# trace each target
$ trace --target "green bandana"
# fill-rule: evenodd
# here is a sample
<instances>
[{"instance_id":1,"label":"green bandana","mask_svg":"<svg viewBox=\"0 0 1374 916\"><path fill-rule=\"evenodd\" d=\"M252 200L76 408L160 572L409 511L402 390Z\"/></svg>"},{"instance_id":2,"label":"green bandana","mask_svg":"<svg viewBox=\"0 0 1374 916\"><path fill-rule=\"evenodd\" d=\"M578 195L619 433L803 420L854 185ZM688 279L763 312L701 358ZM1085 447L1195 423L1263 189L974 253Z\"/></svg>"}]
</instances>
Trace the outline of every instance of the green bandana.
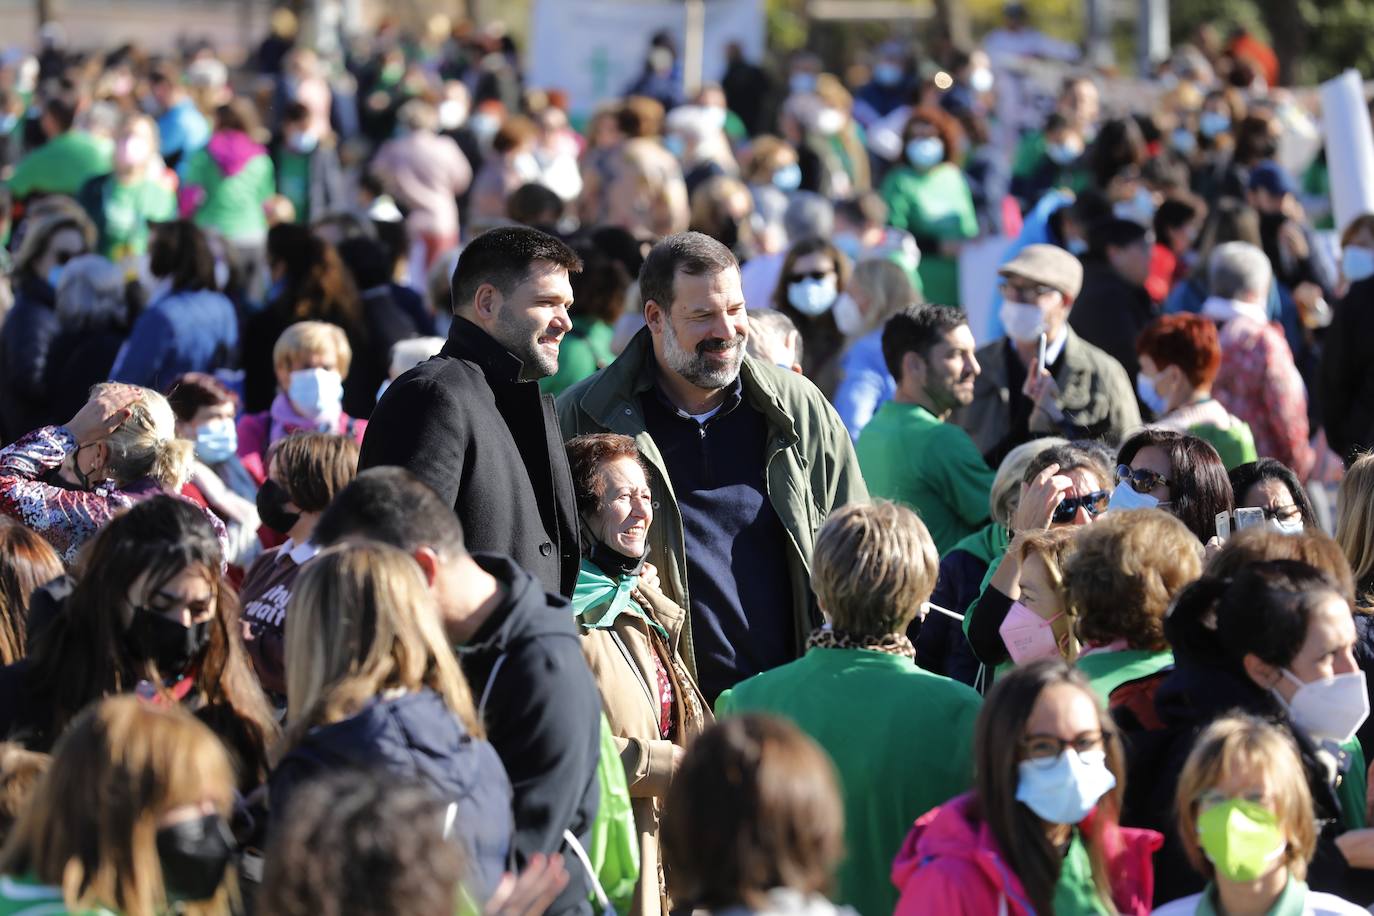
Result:
<instances>
[{"instance_id":1,"label":"green bandana","mask_svg":"<svg viewBox=\"0 0 1374 916\"><path fill-rule=\"evenodd\" d=\"M609 576L587 559L583 558L572 598L573 607L583 626L589 629L610 627L621 612L635 607L630 595L638 582L638 576Z\"/></svg>"}]
</instances>

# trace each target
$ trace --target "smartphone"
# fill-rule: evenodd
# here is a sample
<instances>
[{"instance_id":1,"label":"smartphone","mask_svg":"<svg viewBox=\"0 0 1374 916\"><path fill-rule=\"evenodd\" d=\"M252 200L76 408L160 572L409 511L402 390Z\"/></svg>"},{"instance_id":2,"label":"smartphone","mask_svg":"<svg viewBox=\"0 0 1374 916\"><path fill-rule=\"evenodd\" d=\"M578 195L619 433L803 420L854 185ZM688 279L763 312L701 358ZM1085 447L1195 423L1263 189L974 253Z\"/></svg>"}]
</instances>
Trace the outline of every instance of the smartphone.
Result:
<instances>
[{"instance_id":1,"label":"smartphone","mask_svg":"<svg viewBox=\"0 0 1374 916\"><path fill-rule=\"evenodd\" d=\"M1229 511L1223 511L1216 514L1215 519L1215 532L1218 539L1224 542L1228 539L1231 532L1231 520Z\"/></svg>"},{"instance_id":2,"label":"smartphone","mask_svg":"<svg viewBox=\"0 0 1374 916\"><path fill-rule=\"evenodd\" d=\"M1042 332L1039 336L1038 347L1038 367L1042 370L1046 370L1047 334Z\"/></svg>"},{"instance_id":3,"label":"smartphone","mask_svg":"<svg viewBox=\"0 0 1374 916\"><path fill-rule=\"evenodd\" d=\"M1262 526L1265 522L1264 510L1261 508L1242 508L1235 511L1236 523L1236 530L1238 531L1253 527Z\"/></svg>"}]
</instances>

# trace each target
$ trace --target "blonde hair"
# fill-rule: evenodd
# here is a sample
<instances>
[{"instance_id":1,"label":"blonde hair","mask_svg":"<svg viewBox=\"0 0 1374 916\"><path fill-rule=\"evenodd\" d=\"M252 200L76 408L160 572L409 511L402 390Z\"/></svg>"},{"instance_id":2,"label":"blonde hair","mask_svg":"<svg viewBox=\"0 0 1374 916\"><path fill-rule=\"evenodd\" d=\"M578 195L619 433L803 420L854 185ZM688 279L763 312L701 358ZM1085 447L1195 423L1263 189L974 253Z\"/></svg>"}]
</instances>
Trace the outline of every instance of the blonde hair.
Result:
<instances>
[{"instance_id":1,"label":"blonde hair","mask_svg":"<svg viewBox=\"0 0 1374 916\"><path fill-rule=\"evenodd\" d=\"M885 258L871 258L858 262L849 281L849 288L859 287L863 290L869 303L868 313L865 317L865 326L878 327L894 314L918 302L918 297L906 272L894 262Z\"/></svg>"},{"instance_id":2,"label":"blonde hair","mask_svg":"<svg viewBox=\"0 0 1374 916\"><path fill-rule=\"evenodd\" d=\"M1287 844L1282 855L1283 863L1297 880L1304 880L1308 863L1315 851L1317 838L1313 803L1302 763L1291 737L1273 725L1251 715L1233 715L1215 721L1198 737L1180 775L1176 798L1177 829L1185 854L1194 869L1210 879L1215 873L1215 867L1201 850L1197 830L1198 802L1204 792L1221 784L1242 770L1263 775L1268 785L1274 810Z\"/></svg>"},{"instance_id":3,"label":"blonde hair","mask_svg":"<svg viewBox=\"0 0 1374 916\"><path fill-rule=\"evenodd\" d=\"M476 715L469 687L445 638L436 606L417 563L407 553L389 545L369 541L342 544L321 553L305 567L294 587L286 618L285 639L289 730L282 750L288 750L310 727L342 720L356 714L368 701L388 690L414 691L427 687L435 691L475 737L484 734Z\"/></svg>"},{"instance_id":4,"label":"blonde hair","mask_svg":"<svg viewBox=\"0 0 1374 916\"><path fill-rule=\"evenodd\" d=\"M884 499L848 505L832 513L818 534L813 557L813 588L822 606L837 627L856 635L879 636L902 632L934 590L940 559L926 527L913 510Z\"/></svg>"},{"instance_id":5,"label":"blonde hair","mask_svg":"<svg viewBox=\"0 0 1374 916\"><path fill-rule=\"evenodd\" d=\"M154 705L127 694L98 701L76 718L57 744L50 767L21 816L0 855L0 872L12 875L32 874L42 883L60 887L66 907L72 911L104 906L127 916L148 916L169 911L155 839L159 820L170 810L211 800L221 815L229 815L235 788L233 769L223 745L207 726L180 707ZM212 916L228 914L235 881L229 873L213 899L188 904L184 912Z\"/></svg>"},{"instance_id":6,"label":"blonde hair","mask_svg":"<svg viewBox=\"0 0 1374 916\"><path fill-rule=\"evenodd\" d=\"M1041 452L1054 447L1068 445L1068 440L1058 437L1043 437L1018 445L1009 451L997 469L990 492L989 503L991 520L1005 527L1010 528L1012 518L1019 504L1023 479L1030 464Z\"/></svg>"},{"instance_id":7,"label":"blonde hair","mask_svg":"<svg viewBox=\"0 0 1374 916\"><path fill-rule=\"evenodd\" d=\"M1065 567L1077 547L1078 527L1067 527L1024 533L1016 555L1023 565L1032 557L1038 557L1044 564L1050 584L1064 605L1065 615L1061 620L1066 622L1054 624L1056 638L1065 640L1062 650L1065 659L1071 662L1077 658L1080 648L1076 634L1075 615L1068 603L1064 572Z\"/></svg>"},{"instance_id":8,"label":"blonde hair","mask_svg":"<svg viewBox=\"0 0 1374 916\"><path fill-rule=\"evenodd\" d=\"M1169 647L1163 631L1164 617L1176 594L1202 574L1202 546L1186 525L1176 517L1156 508L1123 512L1111 512L1078 532L1074 554L1066 563L1063 574L1069 609L1076 619L1076 633L1084 643L1105 645L1123 637L1131 650L1161 651Z\"/></svg>"},{"instance_id":9,"label":"blonde hair","mask_svg":"<svg viewBox=\"0 0 1374 916\"><path fill-rule=\"evenodd\" d=\"M1339 488L1335 538L1350 565L1357 589L1366 588L1374 572L1374 454L1367 453L1356 459L1347 470ZM1356 602L1365 608L1374 604L1374 594L1361 593L1356 595Z\"/></svg>"},{"instance_id":10,"label":"blonde hair","mask_svg":"<svg viewBox=\"0 0 1374 916\"><path fill-rule=\"evenodd\" d=\"M109 450L106 466L117 484L123 485L145 478L152 478L166 491L175 493L183 486L189 473L194 452L194 443L176 437L176 417L166 398L155 390L139 387L140 398L128 406L131 413L105 440ZM113 388L122 387L115 383L105 382L93 386L90 393L93 398Z\"/></svg>"},{"instance_id":11,"label":"blonde hair","mask_svg":"<svg viewBox=\"0 0 1374 916\"><path fill-rule=\"evenodd\" d=\"M333 356L340 376L346 378L349 374L353 353L344 330L339 325L320 321L301 321L288 326L280 335L274 345L272 353L274 369L278 371L285 370L302 358Z\"/></svg>"}]
</instances>

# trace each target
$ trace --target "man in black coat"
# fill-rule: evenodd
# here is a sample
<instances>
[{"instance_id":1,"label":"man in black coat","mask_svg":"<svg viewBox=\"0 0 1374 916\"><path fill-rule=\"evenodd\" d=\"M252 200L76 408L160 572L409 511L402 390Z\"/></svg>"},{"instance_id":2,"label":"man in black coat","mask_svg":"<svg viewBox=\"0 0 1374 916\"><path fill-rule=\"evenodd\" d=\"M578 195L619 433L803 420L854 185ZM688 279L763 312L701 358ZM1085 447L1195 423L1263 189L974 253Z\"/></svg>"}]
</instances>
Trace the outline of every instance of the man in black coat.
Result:
<instances>
[{"instance_id":1,"label":"man in black coat","mask_svg":"<svg viewBox=\"0 0 1374 916\"><path fill-rule=\"evenodd\" d=\"M1103 350L1120 362L1134 383L1140 369L1134 344L1139 335L1157 314L1145 285L1152 251L1152 242L1147 228L1132 220L1112 218L1090 227L1088 232L1090 249L1083 259L1084 265L1083 285L1069 320L1070 325L1079 336Z\"/></svg>"},{"instance_id":2,"label":"man in black coat","mask_svg":"<svg viewBox=\"0 0 1374 916\"><path fill-rule=\"evenodd\" d=\"M546 590L571 597L579 569L578 521L567 459L551 396L542 396L536 381L557 371L560 341L572 326L567 312L573 298L568 273L582 270L576 253L552 236L524 227L496 228L474 239L461 254L451 282L455 317L445 348L433 358L400 376L387 390L372 413L361 451L359 470L391 464L407 468L453 507L474 550L505 554L538 579Z\"/></svg>"},{"instance_id":3,"label":"man in black coat","mask_svg":"<svg viewBox=\"0 0 1374 916\"><path fill-rule=\"evenodd\" d=\"M1367 278L1351 285L1345 296L1336 307L1333 322L1324 336L1320 386L1324 423L1328 441L1347 464L1374 446L1374 278Z\"/></svg>"},{"instance_id":4,"label":"man in black coat","mask_svg":"<svg viewBox=\"0 0 1374 916\"><path fill-rule=\"evenodd\" d=\"M513 792L516 863L523 868L533 854L562 853L571 880L547 912L551 914L589 914L590 880L566 838L570 832L585 849L599 804L600 694L582 653L572 607L564 597L546 592L539 581L502 555L466 553L462 531L446 504L413 475L394 467L368 470L340 492L320 520L313 537L323 547L358 537L380 541L404 550L417 561L429 584L450 642L454 644L487 737L505 766Z\"/></svg>"}]
</instances>

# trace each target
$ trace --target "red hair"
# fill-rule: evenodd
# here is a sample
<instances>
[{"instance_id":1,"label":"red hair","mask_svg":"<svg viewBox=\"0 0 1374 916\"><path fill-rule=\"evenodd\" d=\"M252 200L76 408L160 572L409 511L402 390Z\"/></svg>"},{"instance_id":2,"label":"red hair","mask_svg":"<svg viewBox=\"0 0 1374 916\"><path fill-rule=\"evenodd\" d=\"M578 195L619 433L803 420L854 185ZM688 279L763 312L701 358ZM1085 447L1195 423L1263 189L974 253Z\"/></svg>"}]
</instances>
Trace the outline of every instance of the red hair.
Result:
<instances>
[{"instance_id":1,"label":"red hair","mask_svg":"<svg viewBox=\"0 0 1374 916\"><path fill-rule=\"evenodd\" d=\"M1158 370L1178 365L1193 386L1200 387L1209 384L1215 379L1221 360L1221 351L1216 327L1213 321L1188 313L1161 316L1142 332L1136 344L1137 355L1151 358Z\"/></svg>"}]
</instances>

